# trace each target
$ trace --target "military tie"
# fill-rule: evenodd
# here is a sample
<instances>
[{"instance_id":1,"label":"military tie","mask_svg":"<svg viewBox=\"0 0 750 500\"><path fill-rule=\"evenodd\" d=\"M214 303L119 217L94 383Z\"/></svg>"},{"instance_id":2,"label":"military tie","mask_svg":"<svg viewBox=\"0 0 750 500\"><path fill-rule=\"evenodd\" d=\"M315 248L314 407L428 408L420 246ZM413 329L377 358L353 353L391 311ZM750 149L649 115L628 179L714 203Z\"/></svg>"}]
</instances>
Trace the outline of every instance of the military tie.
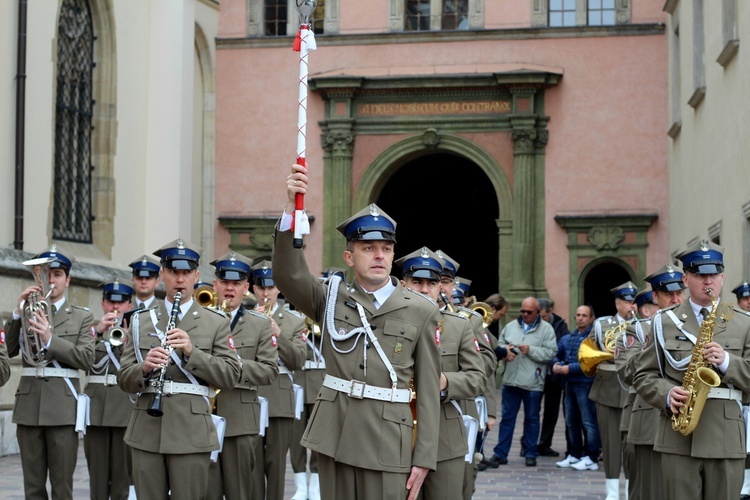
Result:
<instances>
[{"instance_id":1,"label":"military tie","mask_svg":"<svg viewBox=\"0 0 750 500\"><path fill-rule=\"evenodd\" d=\"M379 309L380 305L376 297L373 293L368 293L368 295L371 299L376 309Z\"/></svg>"},{"instance_id":2,"label":"military tie","mask_svg":"<svg viewBox=\"0 0 750 500\"><path fill-rule=\"evenodd\" d=\"M52 316L56 315L57 309L56 305L52 304L50 308Z\"/></svg>"},{"instance_id":3,"label":"military tie","mask_svg":"<svg viewBox=\"0 0 750 500\"><path fill-rule=\"evenodd\" d=\"M706 307L700 309L700 313L702 317L702 321L705 321L706 319L709 315L709 311Z\"/></svg>"}]
</instances>

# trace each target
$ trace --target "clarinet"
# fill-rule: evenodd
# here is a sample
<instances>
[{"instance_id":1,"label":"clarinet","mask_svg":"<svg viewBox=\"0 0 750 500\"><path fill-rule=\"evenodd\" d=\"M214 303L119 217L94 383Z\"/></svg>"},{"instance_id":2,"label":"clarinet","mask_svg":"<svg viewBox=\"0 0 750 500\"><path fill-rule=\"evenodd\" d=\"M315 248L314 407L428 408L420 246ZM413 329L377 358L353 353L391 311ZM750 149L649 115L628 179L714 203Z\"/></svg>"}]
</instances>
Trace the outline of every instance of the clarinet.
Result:
<instances>
[{"instance_id":1,"label":"clarinet","mask_svg":"<svg viewBox=\"0 0 750 500\"><path fill-rule=\"evenodd\" d=\"M151 404L147 410L147 414L154 417L160 417L163 415L162 404L163 392L167 368L169 360L161 366L158 380L150 382L155 389L155 395ZM166 332L175 328L178 315L180 311L181 293L178 291L175 295L170 318L166 327L164 339L161 346L168 351L168 356L171 356L173 348L167 344Z\"/></svg>"}]
</instances>

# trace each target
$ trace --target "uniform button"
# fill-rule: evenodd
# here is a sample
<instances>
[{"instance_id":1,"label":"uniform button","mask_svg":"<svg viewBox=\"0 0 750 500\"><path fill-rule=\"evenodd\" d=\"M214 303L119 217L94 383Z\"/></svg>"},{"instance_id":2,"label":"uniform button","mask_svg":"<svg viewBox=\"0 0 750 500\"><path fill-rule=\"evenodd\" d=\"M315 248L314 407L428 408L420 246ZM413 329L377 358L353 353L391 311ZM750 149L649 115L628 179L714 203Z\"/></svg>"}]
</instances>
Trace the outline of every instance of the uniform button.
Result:
<instances>
[{"instance_id":1,"label":"uniform button","mask_svg":"<svg viewBox=\"0 0 750 500\"><path fill-rule=\"evenodd\" d=\"M377 329L377 326L375 325L371 325L371 328L373 331Z\"/></svg>"},{"instance_id":2,"label":"uniform button","mask_svg":"<svg viewBox=\"0 0 750 500\"><path fill-rule=\"evenodd\" d=\"M369 344L365 347L368 349L372 348L371 347L371 345Z\"/></svg>"},{"instance_id":3,"label":"uniform button","mask_svg":"<svg viewBox=\"0 0 750 500\"><path fill-rule=\"evenodd\" d=\"M362 363L359 365L360 369L364 369L364 364Z\"/></svg>"},{"instance_id":4,"label":"uniform button","mask_svg":"<svg viewBox=\"0 0 750 500\"><path fill-rule=\"evenodd\" d=\"M347 315L345 315L345 319L347 319L348 321L349 317L348 315Z\"/></svg>"},{"instance_id":5,"label":"uniform button","mask_svg":"<svg viewBox=\"0 0 750 500\"><path fill-rule=\"evenodd\" d=\"M405 417L403 417L401 418L402 422L406 420Z\"/></svg>"},{"instance_id":6,"label":"uniform button","mask_svg":"<svg viewBox=\"0 0 750 500\"><path fill-rule=\"evenodd\" d=\"M675 360L679 361L681 360L681 356L679 354L675 356Z\"/></svg>"},{"instance_id":7,"label":"uniform button","mask_svg":"<svg viewBox=\"0 0 750 500\"><path fill-rule=\"evenodd\" d=\"M402 328L400 331L401 334L403 335L405 332L406 331Z\"/></svg>"}]
</instances>

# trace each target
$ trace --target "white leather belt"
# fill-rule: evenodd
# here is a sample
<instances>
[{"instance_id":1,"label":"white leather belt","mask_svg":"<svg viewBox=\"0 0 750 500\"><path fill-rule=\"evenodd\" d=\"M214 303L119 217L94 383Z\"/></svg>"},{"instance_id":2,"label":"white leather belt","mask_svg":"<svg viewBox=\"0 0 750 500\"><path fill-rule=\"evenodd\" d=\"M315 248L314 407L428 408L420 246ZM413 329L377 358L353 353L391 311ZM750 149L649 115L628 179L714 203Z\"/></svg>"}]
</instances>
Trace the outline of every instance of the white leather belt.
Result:
<instances>
[{"instance_id":1,"label":"white leather belt","mask_svg":"<svg viewBox=\"0 0 750 500\"><path fill-rule=\"evenodd\" d=\"M323 361L316 362L311 360L306 360L302 368L302 370L324 370L326 367L325 362Z\"/></svg>"},{"instance_id":2,"label":"white leather belt","mask_svg":"<svg viewBox=\"0 0 750 500\"><path fill-rule=\"evenodd\" d=\"M57 368L45 366L40 366L36 367L23 367L21 374L22 376L40 378L50 378L54 377L65 378L79 378L79 374L78 370L62 368Z\"/></svg>"},{"instance_id":3,"label":"white leather belt","mask_svg":"<svg viewBox=\"0 0 750 500\"><path fill-rule=\"evenodd\" d=\"M212 398L216 396L216 392L208 387L189 383L180 383L169 381L164 381L163 392L164 395L177 394L186 394L197 395ZM156 388L149 385L142 393L156 393Z\"/></svg>"},{"instance_id":4,"label":"white leather belt","mask_svg":"<svg viewBox=\"0 0 750 500\"><path fill-rule=\"evenodd\" d=\"M327 374L323 382L323 386L345 393L350 397L356 399L372 399L391 402L402 403L409 403L412 399L413 392L409 389L397 389L385 388L368 385L364 382L355 380L344 380Z\"/></svg>"},{"instance_id":5,"label":"white leather belt","mask_svg":"<svg viewBox=\"0 0 750 500\"><path fill-rule=\"evenodd\" d=\"M106 375L90 375L88 378L88 383L98 384L102 384L106 386L113 386L117 385L117 378L115 374L108 374Z\"/></svg>"},{"instance_id":6,"label":"white leather belt","mask_svg":"<svg viewBox=\"0 0 750 500\"><path fill-rule=\"evenodd\" d=\"M291 375L292 373L286 366L282 365L278 365L279 374L286 374Z\"/></svg>"},{"instance_id":7,"label":"white leather belt","mask_svg":"<svg viewBox=\"0 0 750 500\"><path fill-rule=\"evenodd\" d=\"M724 399L731 400L742 401L742 392L738 390L734 389L724 388L711 388L708 394L707 399Z\"/></svg>"},{"instance_id":8,"label":"white leather belt","mask_svg":"<svg viewBox=\"0 0 750 500\"><path fill-rule=\"evenodd\" d=\"M616 371L616 366L611 364L607 364L601 363L599 365L599 370L606 371Z\"/></svg>"}]
</instances>

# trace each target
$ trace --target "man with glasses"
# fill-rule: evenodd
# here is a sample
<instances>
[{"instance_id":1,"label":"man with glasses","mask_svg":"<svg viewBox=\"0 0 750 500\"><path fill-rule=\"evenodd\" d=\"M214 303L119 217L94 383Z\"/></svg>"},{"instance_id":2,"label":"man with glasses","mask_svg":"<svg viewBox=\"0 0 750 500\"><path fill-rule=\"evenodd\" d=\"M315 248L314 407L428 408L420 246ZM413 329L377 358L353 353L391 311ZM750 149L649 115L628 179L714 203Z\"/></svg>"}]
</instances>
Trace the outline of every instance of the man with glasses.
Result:
<instances>
[{"instance_id":1,"label":"man with glasses","mask_svg":"<svg viewBox=\"0 0 750 500\"><path fill-rule=\"evenodd\" d=\"M501 418L498 443L495 447L493 456L487 462L488 467L496 468L500 465L507 464L517 415L522 402L524 406L524 434L525 465L531 467L536 466L537 445L540 429L540 409L547 363L553 358L557 351L557 344L555 334L551 325L541 319L538 301L533 297L528 297L521 303L521 316L504 327L497 342L508 350L506 360L506 369L503 380Z\"/></svg>"}]
</instances>

